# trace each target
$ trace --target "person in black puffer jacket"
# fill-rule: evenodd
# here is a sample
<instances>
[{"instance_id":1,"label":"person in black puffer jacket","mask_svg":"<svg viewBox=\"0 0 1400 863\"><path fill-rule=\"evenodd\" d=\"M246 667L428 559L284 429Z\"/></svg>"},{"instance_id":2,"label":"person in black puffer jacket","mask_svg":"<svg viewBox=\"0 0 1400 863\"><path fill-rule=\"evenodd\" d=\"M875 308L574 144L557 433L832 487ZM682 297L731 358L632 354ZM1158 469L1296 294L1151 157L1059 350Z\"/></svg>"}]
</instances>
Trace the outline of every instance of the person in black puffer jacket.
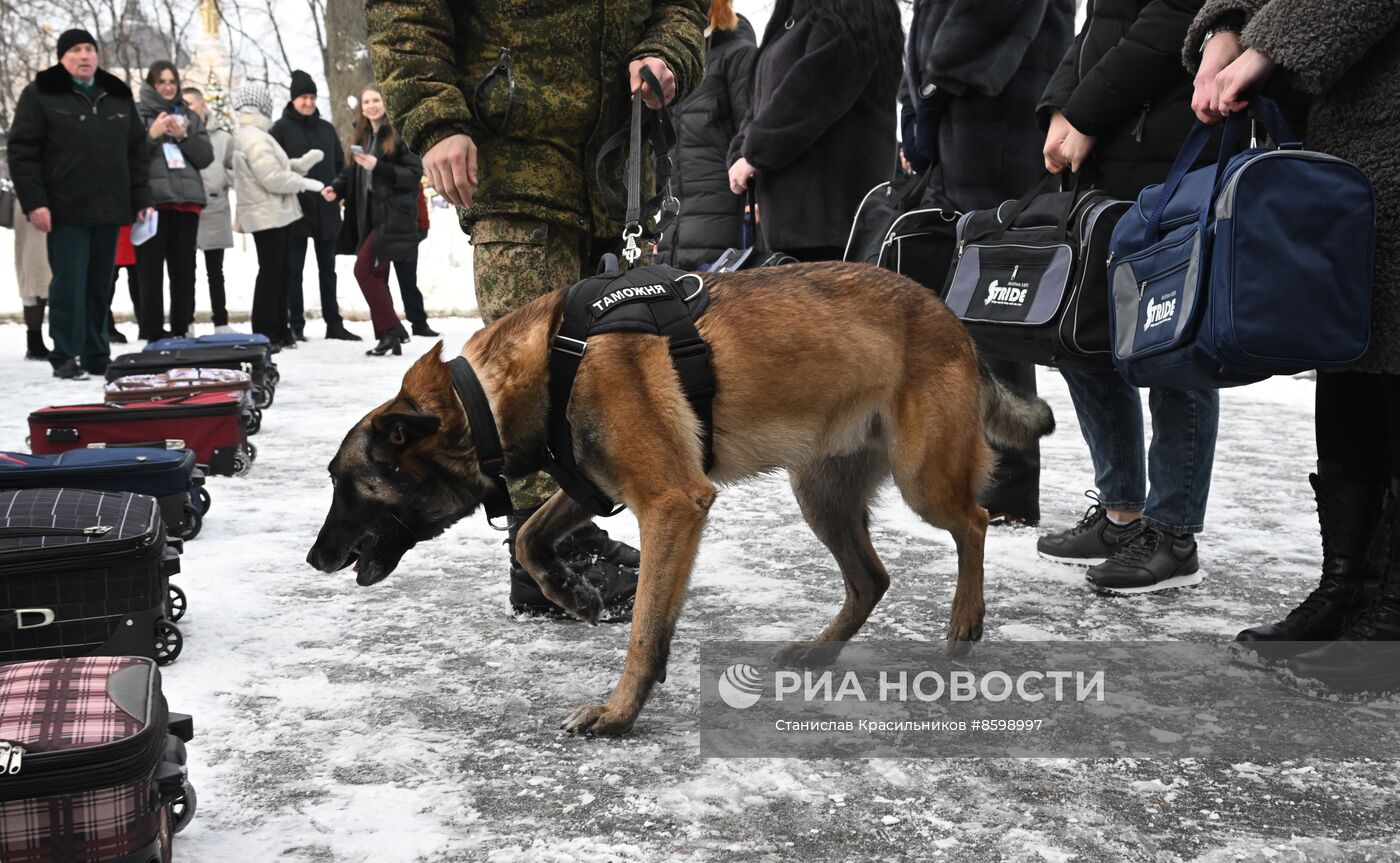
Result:
<instances>
[{"instance_id":1,"label":"person in black puffer jacket","mask_svg":"<svg viewBox=\"0 0 1400 863\"><path fill-rule=\"evenodd\" d=\"M312 244L317 263L321 309L328 339L359 341L360 337L346 330L339 312L334 258L336 241L341 227L339 205L323 200L318 193L304 192L297 194L304 217L290 227L287 285L290 323L294 338L305 342L303 278L308 239ZM345 167L345 155L334 126L320 115L316 102L318 89L310 75L302 70L294 70L291 75L290 100L270 132L291 159L299 158L315 148L326 156L307 172L307 176L330 185Z\"/></svg>"},{"instance_id":2,"label":"person in black puffer jacket","mask_svg":"<svg viewBox=\"0 0 1400 863\"><path fill-rule=\"evenodd\" d=\"M378 345L369 351L369 355L402 354L401 345L410 339L395 311L387 283L391 261L416 261L420 233L417 196L422 196L422 159L409 151L386 116L381 94L376 86L363 90L352 142L352 161L322 194L329 202L343 198L347 209L337 242L337 253L356 255L355 275L370 308Z\"/></svg>"},{"instance_id":3,"label":"person in black puffer jacket","mask_svg":"<svg viewBox=\"0 0 1400 863\"><path fill-rule=\"evenodd\" d=\"M756 37L749 21L733 12L733 0L713 0L706 36L705 75L699 87L673 110L677 139L672 189L681 202L681 212L659 242L655 261L691 271L714 260L728 248L739 248L743 242L743 199L734 195L729 188L727 160L730 142L748 113L752 91L752 75L757 53Z\"/></svg>"},{"instance_id":4,"label":"person in black puffer jacket","mask_svg":"<svg viewBox=\"0 0 1400 863\"><path fill-rule=\"evenodd\" d=\"M735 194L743 194L756 176L761 237L770 248L783 250L803 260L840 260L858 204L872 187L888 178L896 156L895 115L898 86L902 77L903 35L897 0L777 0L756 62L751 113L730 146L730 185Z\"/></svg>"},{"instance_id":5,"label":"person in black puffer jacket","mask_svg":"<svg viewBox=\"0 0 1400 863\"><path fill-rule=\"evenodd\" d=\"M1195 534L1202 530L1211 477L1219 413L1219 391L1152 387L1148 393L1154 433L1150 453L1145 453L1141 393L1115 370L1096 372L1062 369L1093 461L1097 491L1094 504L1076 526L1041 538L1037 547L1042 557L1088 566L1087 579L1100 593L1139 594L1200 583ZM1071 170L1118 198L1134 200L1145 185L1163 182L1195 120L1191 112L1192 82L1180 59L1180 45L1203 0L1091 0L1087 21L1043 97L1039 114L1048 131L1043 156L1050 172Z\"/></svg>"}]
</instances>

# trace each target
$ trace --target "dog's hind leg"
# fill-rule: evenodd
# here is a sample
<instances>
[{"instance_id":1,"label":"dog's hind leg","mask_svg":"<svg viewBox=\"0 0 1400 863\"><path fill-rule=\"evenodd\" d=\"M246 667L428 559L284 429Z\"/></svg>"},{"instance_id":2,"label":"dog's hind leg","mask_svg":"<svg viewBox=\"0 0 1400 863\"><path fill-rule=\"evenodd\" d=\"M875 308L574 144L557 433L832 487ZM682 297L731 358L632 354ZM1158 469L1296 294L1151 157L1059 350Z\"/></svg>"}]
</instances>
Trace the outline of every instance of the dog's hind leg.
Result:
<instances>
[{"instance_id":1,"label":"dog's hind leg","mask_svg":"<svg viewBox=\"0 0 1400 863\"><path fill-rule=\"evenodd\" d=\"M981 639L985 609L983 590L984 545L988 516L976 499L992 456L976 422L966 426L941 418L948 433L939 435L937 426L911 418L903 428L897 428L892 454L894 480L907 504L927 523L950 532L958 552L958 577L947 636L955 653L965 653L971 642Z\"/></svg>"},{"instance_id":2,"label":"dog's hind leg","mask_svg":"<svg viewBox=\"0 0 1400 863\"><path fill-rule=\"evenodd\" d=\"M871 542L868 528L870 502L879 486L889 474L888 460L882 442L849 454L831 457L800 471L790 472L791 485L805 519L820 541L830 550L837 562L845 583L845 599L835 618L812 642L794 644L780 652L778 659L782 664L819 665L833 661L847 641L856 635L888 588L890 579Z\"/></svg>"},{"instance_id":3,"label":"dog's hind leg","mask_svg":"<svg viewBox=\"0 0 1400 863\"><path fill-rule=\"evenodd\" d=\"M556 547L560 540L590 520L590 512L559 490L521 526L516 538L516 556L520 563L531 575L546 597L583 621L595 625L603 609L603 601L598 589L584 577L570 568L559 558Z\"/></svg>"}]
</instances>

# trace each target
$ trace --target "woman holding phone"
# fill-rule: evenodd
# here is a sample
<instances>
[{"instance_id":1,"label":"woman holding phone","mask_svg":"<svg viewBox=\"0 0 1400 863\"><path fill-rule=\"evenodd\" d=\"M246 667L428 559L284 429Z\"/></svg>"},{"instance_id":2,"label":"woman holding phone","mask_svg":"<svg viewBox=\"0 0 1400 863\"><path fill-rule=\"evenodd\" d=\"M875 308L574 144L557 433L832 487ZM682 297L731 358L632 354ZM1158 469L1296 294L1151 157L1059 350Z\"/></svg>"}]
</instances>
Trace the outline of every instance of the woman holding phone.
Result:
<instances>
[{"instance_id":1,"label":"woman holding phone","mask_svg":"<svg viewBox=\"0 0 1400 863\"><path fill-rule=\"evenodd\" d=\"M346 211L337 243L337 253L356 255L354 274L369 307L378 344L366 353L371 356L400 355L409 336L395 310L387 282L392 261L416 261L419 236L417 196L421 195L422 161L409 151L388 120L380 91L373 84L362 92L351 144L351 162L322 194L329 201L344 199Z\"/></svg>"},{"instance_id":2,"label":"woman holding phone","mask_svg":"<svg viewBox=\"0 0 1400 863\"><path fill-rule=\"evenodd\" d=\"M199 116L189 109L181 94L178 71L170 61L153 62L141 87L138 111L148 131L152 201L158 215L156 234L136 249L139 301L137 305L140 339L155 340L169 334L186 335L193 329L195 306L195 258L200 213L207 201L201 171L213 162L213 148L206 129ZM170 331L165 331L164 275L168 271L170 283Z\"/></svg>"}]
</instances>

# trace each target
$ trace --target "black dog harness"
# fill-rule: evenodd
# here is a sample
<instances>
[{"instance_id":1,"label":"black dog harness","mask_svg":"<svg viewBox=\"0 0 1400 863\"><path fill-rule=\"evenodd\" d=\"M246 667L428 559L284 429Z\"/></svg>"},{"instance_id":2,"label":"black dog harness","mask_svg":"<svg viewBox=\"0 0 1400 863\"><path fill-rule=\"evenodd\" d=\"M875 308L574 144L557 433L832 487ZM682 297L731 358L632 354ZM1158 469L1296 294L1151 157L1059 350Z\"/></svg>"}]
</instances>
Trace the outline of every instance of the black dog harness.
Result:
<instances>
[{"instance_id":1,"label":"black dog harness","mask_svg":"<svg viewBox=\"0 0 1400 863\"><path fill-rule=\"evenodd\" d=\"M707 346L694 325L708 307L708 290L701 277L664 265L646 266L620 273L616 256L605 255L598 275L576 283L566 293L563 318L558 334L552 339L549 366L548 472L569 496L597 515L611 515L623 509L584 475L574 456L572 428L567 416L574 380L591 336L617 332L642 332L667 337L671 359L689 403L700 421L705 472L714 467L712 401L717 389Z\"/></svg>"}]
</instances>

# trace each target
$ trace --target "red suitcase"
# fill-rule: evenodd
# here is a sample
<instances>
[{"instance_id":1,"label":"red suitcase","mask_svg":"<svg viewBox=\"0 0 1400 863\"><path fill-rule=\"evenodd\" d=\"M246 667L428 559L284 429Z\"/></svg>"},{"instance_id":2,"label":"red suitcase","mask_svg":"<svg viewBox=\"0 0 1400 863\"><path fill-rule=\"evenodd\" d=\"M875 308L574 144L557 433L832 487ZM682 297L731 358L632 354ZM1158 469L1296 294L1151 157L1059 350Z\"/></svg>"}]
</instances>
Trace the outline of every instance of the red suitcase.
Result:
<instances>
[{"instance_id":1,"label":"red suitcase","mask_svg":"<svg viewBox=\"0 0 1400 863\"><path fill-rule=\"evenodd\" d=\"M256 449L247 442L241 421L241 397L234 393L201 393L176 398L117 404L89 404L49 407L33 412L29 417L31 451L39 455L48 455L86 446L146 445L161 446L172 440L184 441L179 446L193 450L199 463L208 466L208 473L227 476L245 476L256 456Z\"/></svg>"},{"instance_id":2,"label":"red suitcase","mask_svg":"<svg viewBox=\"0 0 1400 863\"><path fill-rule=\"evenodd\" d=\"M252 436L260 430L263 411L254 405L251 376L245 372L227 369L178 368L162 373L127 376L105 384L104 401L109 404L169 398L203 392L236 392L242 397L242 424L247 435Z\"/></svg>"}]
</instances>

